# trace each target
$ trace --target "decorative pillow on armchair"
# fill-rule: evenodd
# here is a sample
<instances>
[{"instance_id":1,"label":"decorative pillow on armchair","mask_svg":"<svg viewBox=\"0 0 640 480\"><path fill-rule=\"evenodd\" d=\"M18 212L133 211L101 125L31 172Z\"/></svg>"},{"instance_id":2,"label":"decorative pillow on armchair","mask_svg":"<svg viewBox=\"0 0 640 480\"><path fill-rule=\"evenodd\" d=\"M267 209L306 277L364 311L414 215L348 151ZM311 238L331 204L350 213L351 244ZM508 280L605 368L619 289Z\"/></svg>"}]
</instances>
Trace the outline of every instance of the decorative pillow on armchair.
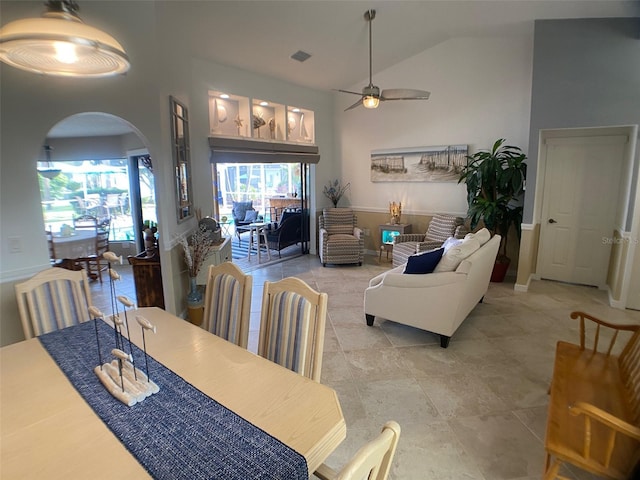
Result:
<instances>
[{"instance_id":1,"label":"decorative pillow on armchair","mask_svg":"<svg viewBox=\"0 0 640 480\"><path fill-rule=\"evenodd\" d=\"M238 202L234 201L232 205L232 213L234 220L239 221L244 221L245 216L247 211L253 209L252 201Z\"/></svg>"},{"instance_id":2,"label":"decorative pillow on armchair","mask_svg":"<svg viewBox=\"0 0 640 480\"><path fill-rule=\"evenodd\" d=\"M255 210L246 210L243 222L247 222L251 223L256 221L258 212Z\"/></svg>"},{"instance_id":3,"label":"decorative pillow on armchair","mask_svg":"<svg viewBox=\"0 0 640 480\"><path fill-rule=\"evenodd\" d=\"M409 256L403 274L425 274L432 273L442 258L444 252L444 248L440 248Z\"/></svg>"}]
</instances>

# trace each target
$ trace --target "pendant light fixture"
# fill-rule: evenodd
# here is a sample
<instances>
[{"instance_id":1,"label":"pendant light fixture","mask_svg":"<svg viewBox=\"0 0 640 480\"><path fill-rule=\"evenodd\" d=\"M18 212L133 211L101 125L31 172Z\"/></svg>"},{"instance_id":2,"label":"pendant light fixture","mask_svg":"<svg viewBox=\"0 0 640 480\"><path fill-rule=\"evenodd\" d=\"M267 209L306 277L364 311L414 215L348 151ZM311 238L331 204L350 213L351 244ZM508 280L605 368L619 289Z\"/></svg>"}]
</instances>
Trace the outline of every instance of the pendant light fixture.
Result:
<instances>
[{"instance_id":1,"label":"pendant light fixture","mask_svg":"<svg viewBox=\"0 0 640 480\"><path fill-rule=\"evenodd\" d=\"M41 18L28 18L11 22L0 28L0 60L14 67L36 73L57 76L94 78L122 74L128 71L130 66L128 57L122 46L110 35L96 28L84 24L78 15L79 6L72 0L50 0L44 3L47 9Z\"/></svg>"},{"instance_id":2,"label":"pendant light fixture","mask_svg":"<svg viewBox=\"0 0 640 480\"><path fill-rule=\"evenodd\" d=\"M38 173L42 176L50 180L56 177L61 173L61 169L55 168L51 162L51 150L53 150L52 146L44 144L43 147L45 152L46 160L46 166L42 168L38 168Z\"/></svg>"}]
</instances>

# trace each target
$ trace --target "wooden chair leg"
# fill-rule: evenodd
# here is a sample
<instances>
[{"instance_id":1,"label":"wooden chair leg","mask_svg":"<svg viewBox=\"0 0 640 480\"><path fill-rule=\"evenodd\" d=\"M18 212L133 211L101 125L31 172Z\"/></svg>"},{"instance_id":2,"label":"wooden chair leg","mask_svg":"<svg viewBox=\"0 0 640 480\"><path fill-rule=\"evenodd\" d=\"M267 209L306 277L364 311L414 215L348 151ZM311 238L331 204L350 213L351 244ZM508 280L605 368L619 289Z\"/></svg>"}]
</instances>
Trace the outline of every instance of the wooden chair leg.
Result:
<instances>
[{"instance_id":1,"label":"wooden chair leg","mask_svg":"<svg viewBox=\"0 0 640 480\"><path fill-rule=\"evenodd\" d=\"M102 269L101 267L100 258L97 258L96 260L98 279L99 277L99 281L102 285L103 282L102 277Z\"/></svg>"},{"instance_id":2,"label":"wooden chair leg","mask_svg":"<svg viewBox=\"0 0 640 480\"><path fill-rule=\"evenodd\" d=\"M558 474L561 464L561 462L556 458L551 465L551 467L546 469L544 475L543 480L554 480L557 478ZM546 463L548 467L550 457L547 453L547 458Z\"/></svg>"}]
</instances>

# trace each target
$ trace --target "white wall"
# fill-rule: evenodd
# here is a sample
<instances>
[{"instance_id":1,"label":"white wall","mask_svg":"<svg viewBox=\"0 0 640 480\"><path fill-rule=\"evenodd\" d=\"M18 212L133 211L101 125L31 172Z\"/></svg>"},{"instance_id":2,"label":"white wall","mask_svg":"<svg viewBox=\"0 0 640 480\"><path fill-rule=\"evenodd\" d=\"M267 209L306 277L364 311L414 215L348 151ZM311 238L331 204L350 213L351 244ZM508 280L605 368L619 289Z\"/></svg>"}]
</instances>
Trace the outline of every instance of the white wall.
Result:
<instances>
[{"instance_id":1,"label":"white wall","mask_svg":"<svg viewBox=\"0 0 640 480\"><path fill-rule=\"evenodd\" d=\"M333 174L345 182L351 182L351 189L347 196L349 202L357 209L387 211L389 201L402 201L403 212L430 214L440 212L466 214L467 208L465 186L454 183L392 182L372 183L370 179L370 150L455 144L468 144L470 154L480 149L489 148L497 138L506 138L509 144L520 146L526 154L528 147L531 80L532 74L532 36L489 38L466 38L449 40L373 76L373 83L381 88L414 88L431 91L431 98L426 101L405 101L383 102L377 110L367 110L361 107L347 112L342 111L358 97L339 93L336 110L337 139L336 146L341 169ZM360 91L366 80L360 84L353 86L349 90Z\"/></svg>"},{"instance_id":2,"label":"white wall","mask_svg":"<svg viewBox=\"0 0 640 480\"><path fill-rule=\"evenodd\" d=\"M179 283L181 264L172 260L171 251L176 235L195 227L195 219L177 224L174 180L169 118L169 95L174 95L189 108L195 203L207 214L212 192L207 139L208 135L207 92L214 85L242 95L260 96L281 103L306 107L316 111L316 137L322 156L320 171L333 169L333 103L331 94L299 87L253 73L218 65L206 64L192 58L188 52L178 51L162 36L163 26L157 23L157 13L167 6L160 2L134 2L127 5L127 14L123 15L118 2L96 1L83 5L82 19L89 24L105 28L124 45L131 60L132 68L126 75L103 79L74 79L39 76L0 63L0 137L2 141L0 147L0 345L18 341L22 336L13 289L13 282L27 277L49 266L48 249L44 233L36 164L42 157L42 145L49 130L62 119L81 112L104 112L118 117L131 124L140 142L127 138L122 139L123 148L147 146L153 160L161 238L161 255L166 307L175 313L185 288ZM3 24L16 19L41 16L42 1L1 1L0 9ZM16 240L20 243L21 252L11 252L8 245Z\"/></svg>"}]
</instances>

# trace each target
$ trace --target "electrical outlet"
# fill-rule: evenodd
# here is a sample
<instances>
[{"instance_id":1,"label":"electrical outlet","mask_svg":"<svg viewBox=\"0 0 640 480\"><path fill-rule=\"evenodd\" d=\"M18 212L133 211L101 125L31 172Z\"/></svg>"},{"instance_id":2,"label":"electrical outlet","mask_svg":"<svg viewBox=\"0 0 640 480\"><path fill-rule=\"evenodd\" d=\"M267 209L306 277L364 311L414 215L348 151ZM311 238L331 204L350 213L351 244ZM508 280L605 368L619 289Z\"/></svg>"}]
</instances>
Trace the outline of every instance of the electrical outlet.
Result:
<instances>
[{"instance_id":1,"label":"electrical outlet","mask_svg":"<svg viewBox=\"0 0 640 480\"><path fill-rule=\"evenodd\" d=\"M370 229L368 228L363 228L363 233L365 237L371 236L370 235Z\"/></svg>"},{"instance_id":2,"label":"electrical outlet","mask_svg":"<svg viewBox=\"0 0 640 480\"><path fill-rule=\"evenodd\" d=\"M9 253L21 253L22 251L22 242L21 237L8 237L9 251Z\"/></svg>"}]
</instances>

